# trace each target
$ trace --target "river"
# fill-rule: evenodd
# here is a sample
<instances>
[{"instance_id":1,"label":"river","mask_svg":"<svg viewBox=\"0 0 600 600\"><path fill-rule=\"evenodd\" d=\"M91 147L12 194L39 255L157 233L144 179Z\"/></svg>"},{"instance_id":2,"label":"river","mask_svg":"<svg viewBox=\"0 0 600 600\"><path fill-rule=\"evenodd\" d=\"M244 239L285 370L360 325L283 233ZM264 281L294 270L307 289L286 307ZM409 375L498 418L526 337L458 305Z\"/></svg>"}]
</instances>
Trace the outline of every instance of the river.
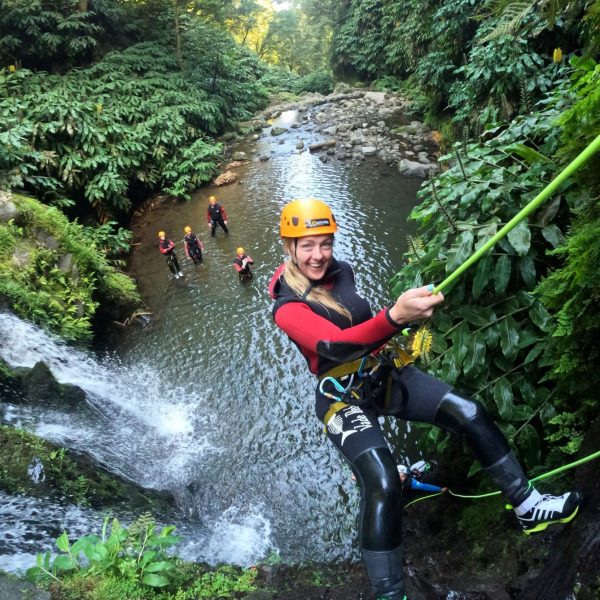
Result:
<instances>
[{"instance_id":1,"label":"river","mask_svg":"<svg viewBox=\"0 0 600 600\"><path fill-rule=\"evenodd\" d=\"M319 155L295 149L299 137L309 143L321 138L308 122L282 136L263 135L256 143L241 148L255 156L269 154L269 161L253 160L238 168L239 184L200 189L189 202L163 205L136 218L133 227L136 246L129 265L151 314L150 324L128 327L112 346L95 352L72 349L47 336L36 328L24 332L6 360L16 366L46 360L59 380L83 386L99 420L81 422L50 414L33 414L15 406L4 407L4 421L28 428L49 439L88 452L115 471L147 486L171 490L178 500L171 521L185 537L177 552L187 559L248 565L276 554L284 561L333 560L355 556L358 493L349 471L326 440L313 411L314 381L298 351L273 324L267 284L283 257L278 231L280 208L290 199L309 196L325 199L332 207L340 228L335 241L335 256L354 264L358 286L375 309L391 302L387 280L401 267L408 229L407 219L421 181L402 177L373 158L360 162L320 160ZM11 569L30 566L29 557L43 545L30 520L32 509L21 499L5 497L4 505L16 507L9 515L17 523L14 543L0 548L0 566ZM171 239L180 241L188 223L205 243L204 263L196 266L185 259L181 243L176 247L185 277L173 280L157 248L157 230L165 230ZM62 524L78 533L98 527L102 518L89 511L73 511L66 520L63 508L49 502L36 507L58 532ZM409 425L395 422L384 425L394 441L391 446L398 460L413 461L421 457ZM215 194L228 213L230 233L210 237L205 215L209 195ZM231 264L240 245L254 258L254 280L242 286ZM291 110L272 124L286 127L300 117ZM53 352L42 347L51 342L62 360L52 360ZM24 344L32 354L27 360L20 344ZM27 518L28 527L18 527Z\"/></svg>"}]
</instances>

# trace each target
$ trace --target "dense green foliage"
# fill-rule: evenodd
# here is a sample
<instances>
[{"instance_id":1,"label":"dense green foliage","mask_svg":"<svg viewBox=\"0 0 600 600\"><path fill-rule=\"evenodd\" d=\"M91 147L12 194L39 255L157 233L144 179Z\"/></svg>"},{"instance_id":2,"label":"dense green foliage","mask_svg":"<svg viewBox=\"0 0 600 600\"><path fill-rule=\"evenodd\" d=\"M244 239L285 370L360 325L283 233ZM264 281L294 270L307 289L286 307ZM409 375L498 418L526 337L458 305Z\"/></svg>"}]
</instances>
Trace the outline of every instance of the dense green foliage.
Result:
<instances>
[{"instance_id":1,"label":"dense green foliage","mask_svg":"<svg viewBox=\"0 0 600 600\"><path fill-rule=\"evenodd\" d=\"M570 438L561 448L571 454L579 449L584 422L599 406L593 393L600 381L591 368L579 369L597 350L597 292L600 281L591 264L597 264L599 248L590 243L597 230L597 211L591 210L585 186L572 182L528 220L520 223L483 259L448 288L445 307L433 316L433 347L426 361L428 370L455 385L469 390L491 411L531 467L535 467L545 454L544 437L548 434L550 442ZM571 79L560 78L551 93L532 114L518 117L486 143L456 144L454 151L440 159L448 167L437 179L425 184L419 194L422 203L411 214L419 224L418 237L411 239L408 265L395 277L395 291L444 279L540 191L572 156L565 151L559 121L575 111L583 121L597 120L599 105L595 86L589 80L597 70L590 62L573 61L577 67ZM566 269L554 271L541 287L543 303L535 292L537 283L559 264L556 256L569 255ZM586 214L573 227L574 234L563 248L571 211ZM584 355L575 338L583 334L589 345ZM581 139L571 139L571 152L585 147ZM577 412L557 414L558 408L573 407L577 400ZM443 434L432 428L429 438L438 443ZM553 320L547 308L557 311L558 323ZM555 377L562 379L561 385L546 380ZM557 336L563 336L563 343L556 343ZM547 358L552 346L554 359Z\"/></svg>"},{"instance_id":2,"label":"dense green foliage","mask_svg":"<svg viewBox=\"0 0 600 600\"><path fill-rule=\"evenodd\" d=\"M169 551L181 538L173 534L175 527L169 526L157 532L156 524L150 515L143 515L126 528L116 519L105 518L100 535L86 535L71 543L66 531L57 538L56 545L59 552L55 557L48 551L37 556L37 565L27 571L27 577L36 582L50 584L52 591L64 600L113 600L117 598L154 598L162 600L190 600L238 597L238 593L251 592L255 589L256 569L242 569L225 566L215 570L207 570L201 566L183 562L172 555Z\"/></svg>"},{"instance_id":3,"label":"dense green foliage","mask_svg":"<svg viewBox=\"0 0 600 600\"><path fill-rule=\"evenodd\" d=\"M107 256L111 252L114 241L126 237L122 230L113 235L96 237L96 231L70 221L56 207L48 207L31 198L13 195L11 199L20 213L15 220L0 224L0 294L7 298L17 314L58 333L67 340L90 340L92 332L92 320L100 301L113 306L122 306L131 311L142 303L132 280L116 270Z\"/></svg>"},{"instance_id":4,"label":"dense green foliage","mask_svg":"<svg viewBox=\"0 0 600 600\"><path fill-rule=\"evenodd\" d=\"M93 205L102 222L111 214L130 211L132 189L162 190L176 197L187 198L190 192L213 177L221 150L214 137L239 119L246 119L266 101L266 91L257 81L265 70L252 53L237 45L226 32L195 18L182 19L174 51L171 29L171 4L156 2L143 16L161 25L146 40L122 48L123 38L112 38L112 46L118 48L90 66L71 69L60 75L20 68L20 64L41 66L31 57L42 50L28 44L34 21L38 39L51 43L53 26L57 31L52 52L43 59L53 61L82 39L80 29L68 27L66 21L82 23L110 14L125 20L124 8L115 0L90 3L95 11L79 13L66 1L53 11L42 10L37 4L13 0L12 9L0 14L0 31L14 31L1 37L4 47L12 48L12 63L0 71L0 188L23 190L63 207L85 200ZM137 31L144 31L144 18L131 8L129 16L137 25ZM89 40L90 47L96 47L104 29L87 23L98 39ZM75 51L73 57L83 58Z\"/></svg>"}]
</instances>

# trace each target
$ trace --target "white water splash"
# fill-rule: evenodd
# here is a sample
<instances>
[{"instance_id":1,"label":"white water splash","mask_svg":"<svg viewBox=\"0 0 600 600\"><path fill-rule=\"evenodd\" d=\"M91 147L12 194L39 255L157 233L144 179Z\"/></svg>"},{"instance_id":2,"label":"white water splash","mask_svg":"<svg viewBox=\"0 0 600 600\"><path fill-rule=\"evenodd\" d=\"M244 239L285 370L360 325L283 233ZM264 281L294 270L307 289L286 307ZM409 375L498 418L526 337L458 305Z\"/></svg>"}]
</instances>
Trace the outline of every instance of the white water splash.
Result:
<instances>
[{"instance_id":1,"label":"white water splash","mask_svg":"<svg viewBox=\"0 0 600 600\"><path fill-rule=\"evenodd\" d=\"M189 557L213 565L221 563L227 563L247 567L255 564L272 552L277 552L271 539L271 524L269 520L264 514L264 507L259 505L252 505L244 508L233 506L226 510L216 522L212 524L210 533L200 542L189 543L180 548L179 552L182 557Z\"/></svg>"},{"instance_id":2,"label":"white water splash","mask_svg":"<svg viewBox=\"0 0 600 600\"><path fill-rule=\"evenodd\" d=\"M144 365L128 366L113 358L99 358L89 351L73 348L39 328L8 313L0 313L0 338L11 342L1 344L0 355L11 367L33 367L38 360L46 363L59 383L76 385L87 393L87 410L70 410L52 405L44 408L7 405L3 421L34 431L43 438L89 454L118 474L147 487L168 489L185 483L199 458L209 452L217 450L208 442L208 419L200 409L204 399L203 391L194 389L191 383L186 389L166 383L156 370Z\"/></svg>"}]
</instances>

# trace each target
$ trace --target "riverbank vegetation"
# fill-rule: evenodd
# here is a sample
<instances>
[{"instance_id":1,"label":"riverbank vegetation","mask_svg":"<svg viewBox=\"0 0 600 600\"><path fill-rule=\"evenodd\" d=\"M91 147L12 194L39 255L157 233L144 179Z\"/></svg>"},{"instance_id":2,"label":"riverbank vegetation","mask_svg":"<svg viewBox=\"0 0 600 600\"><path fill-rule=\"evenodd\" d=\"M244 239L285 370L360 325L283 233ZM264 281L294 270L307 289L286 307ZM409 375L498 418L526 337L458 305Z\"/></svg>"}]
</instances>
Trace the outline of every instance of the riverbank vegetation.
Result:
<instances>
[{"instance_id":1,"label":"riverbank vegetation","mask_svg":"<svg viewBox=\"0 0 600 600\"><path fill-rule=\"evenodd\" d=\"M407 242L407 266L392 280L395 292L417 284L440 281L456 268L528 202L600 133L600 2L514 2L351 0L344 2L304 3L311 20L329 23L331 30L331 59L336 75L372 83L376 88L397 90L411 98L413 110L442 131L441 175L424 183L419 193L420 202L411 215L419 229ZM597 414L599 374L592 372L590 357L598 358L598 304L600 276L589 268L597 260L600 243L590 241L598 226L598 155L527 222L523 222L449 289L444 310L438 311L431 325L431 348L421 361L432 373L471 392L489 408L533 471L544 461L561 461L578 451L589 422ZM438 429L429 430L429 439L438 450L445 437Z\"/></svg>"},{"instance_id":2,"label":"riverbank vegetation","mask_svg":"<svg viewBox=\"0 0 600 600\"><path fill-rule=\"evenodd\" d=\"M223 151L218 136L265 105L271 92L332 91L335 78L402 93L411 100L411 112L440 130L442 173L423 183L413 215L417 231L407 240L406 267L391 281L395 291L443 279L526 204L600 132L600 1L352 0L297 0L287 11L253 1L91 0L53 2L52 10L42 1L10 0L0 10L0 188L37 198L14 195L25 217L0 223L0 293L17 312L71 339L88 339L100 298L137 302L132 282L114 269L114 262L130 245L124 225L138 201L158 190L182 199L214 176ZM432 343L420 360L427 370L474 395L488 407L533 474L577 455L598 409L599 363L600 158L596 156L530 219L522 223L448 290L445 306L427 327ZM429 429L424 436L438 453L449 441L438 429ZM196 592L178 592L177 598L202 597ZM107 590L89 598L113 598Z\"/></svg>"}]
</instances>

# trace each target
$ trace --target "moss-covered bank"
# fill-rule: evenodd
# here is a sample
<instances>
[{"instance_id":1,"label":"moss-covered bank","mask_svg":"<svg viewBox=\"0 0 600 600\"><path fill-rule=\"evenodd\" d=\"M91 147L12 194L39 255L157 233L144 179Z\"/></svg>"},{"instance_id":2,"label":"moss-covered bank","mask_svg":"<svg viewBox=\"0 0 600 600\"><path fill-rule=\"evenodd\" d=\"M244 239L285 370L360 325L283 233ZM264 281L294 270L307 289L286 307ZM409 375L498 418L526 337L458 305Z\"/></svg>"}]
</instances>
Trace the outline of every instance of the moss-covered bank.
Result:
<instances>
[{"instance_id":1,"label":"moss-covered bank","mask_svg":"<svg viewBox=\"0 0 600 600\"><path fill-rule=\"evenodd\" d=\"M46 497L50 495L80 505L104 508L112 508L121 505L135 511L142 511L164 509L171 503L170 495L162 492L144 490L111 474L84 455L80 455L39 438L23 430L0 425L0 489L11 494L24 494L36 497Z\"/></svg>"},{"instance_id":2,"label":"moss-covered bank","mask_svg":"<svg viewBox=\"0 0 600 600\"><path fill-rule=\"evenodd\" d=\"M101 248L97 247L86 227L69 221L65 215L55 208L47 206L32 198L0 191L0 297L4 297L12 310L19 315L57 333L67 340L91 340L93 320L100 308L121 321L142 304L133 280L126 275L117 271L109 262Z\"/></svg>"}]
</instances>

